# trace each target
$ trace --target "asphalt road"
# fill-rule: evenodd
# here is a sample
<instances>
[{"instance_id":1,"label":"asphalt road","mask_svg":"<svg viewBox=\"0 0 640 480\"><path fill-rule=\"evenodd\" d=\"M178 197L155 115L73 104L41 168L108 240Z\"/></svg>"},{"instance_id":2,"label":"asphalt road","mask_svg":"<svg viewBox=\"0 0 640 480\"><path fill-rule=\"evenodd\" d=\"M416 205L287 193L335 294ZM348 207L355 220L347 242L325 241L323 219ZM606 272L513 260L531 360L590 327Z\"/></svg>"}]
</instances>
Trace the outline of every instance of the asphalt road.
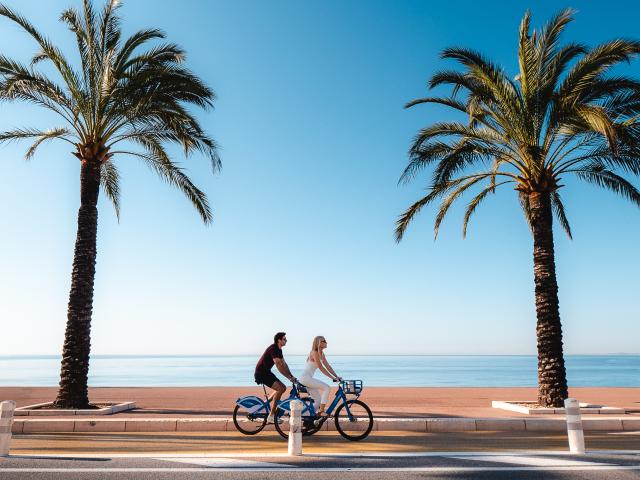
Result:
<instances>
[{"instance_id":1,"label":"asphalt road","mask_svg":"<svg viewBox=\"0 0 640 480\"><path fill-rule=\"evenodd\" d=\"M203 454L216 453L233 455L238 453L258 455L287 452L287 443L274 432L245 437L235 432L170 432L165 433L82 433L14 435L11 447L12 454L105 454ZM366 440L359 442L348 442L334 432L323 432L303 439L304 453L320 453L333 452L350 453L375 452L380 453L409 452L540 450L568 450L566 432L468 432L446 433L406 432L373 432ZM590 432L585 435L587 448L593 450L631 450L640 449L640 432Z\"/></svg>"},{"instance_id":2,"label":"asphalt road","mask_svg":"<svg viewBox=\"0 0 640 480\"><path fill-rule=\"evenodd\" d=\"M568 456L566 432L470 432L448 433L375 432L364 442L347 442L333 432L325 432L304 440L302 457L286 457L286 442L274 433L246 437L233 432L170 433L103 434L87 433L14 435L10 457L0 458L0 480L64 480L212 479L335 479L486 479L640 479L640 432L588 433L585 442L590 453L585 456Z\"/></svg>"},{"instance_id":3,"label":"asphalt road","mask_svg":"<svg viewBox=\"0 0 640 480\"><path fill-rule=\"evenodd\" d=\"M640 478L640 452L605 452L591 453L585 456L575 456L557 452L522 452L517 453L497 452L420 453L387 455L371 454L362 455L310 454L299 457L289 457L284 455L223 457L219 456L152 456L140 458L93 457L13 456L0 459L0 478L13 480L42 479L48 480L75 479L153 480L176 479L257 479L272 478L285 479L326 480L335 478L358 479L416 479L420 478L439 479L600 479L623 480Z\"/></svg>"}]
</instances>

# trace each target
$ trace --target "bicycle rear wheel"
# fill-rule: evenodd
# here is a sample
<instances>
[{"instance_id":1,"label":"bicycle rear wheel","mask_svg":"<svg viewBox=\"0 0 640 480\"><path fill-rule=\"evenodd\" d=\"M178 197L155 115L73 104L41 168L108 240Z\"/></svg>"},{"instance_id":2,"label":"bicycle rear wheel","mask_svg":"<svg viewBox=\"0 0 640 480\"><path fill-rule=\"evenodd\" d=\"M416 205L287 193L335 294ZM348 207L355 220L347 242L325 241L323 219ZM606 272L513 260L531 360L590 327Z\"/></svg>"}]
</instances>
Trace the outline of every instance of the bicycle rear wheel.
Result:
<instances>
[{"instance_id":1,"label":"bicycle rear wheel","mask_svg":"<svg viewBox=\"0 0 640 480\"><path fill-rule=\"evenodd\" d=\"M352 441L358 441L367 437L370 433L373 427L373 415L369 407L363 402L359 400L349 400L338 407L335 414L335 426L339 433L346 439ZM346 406L348 406L348 412Z\"/></svg>"},{"instance_id":2,"label":"bicycle rear wheel","mask_svg":"<svg viewBox=\"0 0 640 480\"><path fill-rule=\"evenodd\" d=\"M237 404L233 412L233 421L237 430L246 435L254 435L263 430L266 424L267 416L266 410L260 413L250 413L243 409L244 408Z\"/></svg>"}]
</instances>

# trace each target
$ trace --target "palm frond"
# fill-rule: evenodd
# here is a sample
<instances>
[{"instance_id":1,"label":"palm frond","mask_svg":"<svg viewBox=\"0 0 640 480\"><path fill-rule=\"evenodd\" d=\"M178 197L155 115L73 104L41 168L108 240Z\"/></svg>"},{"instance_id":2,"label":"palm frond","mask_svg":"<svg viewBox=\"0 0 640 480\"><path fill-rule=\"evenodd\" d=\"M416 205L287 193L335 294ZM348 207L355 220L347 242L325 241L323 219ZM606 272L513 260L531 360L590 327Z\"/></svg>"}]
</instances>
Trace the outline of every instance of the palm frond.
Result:
<instances>
[{"instance_id":1,"label":"palm frond","mask_svg":"<svg viewBox=\"0 0 640 480\"><path fill-rule=\"evenodd\" d=\"M115 59L114 63L114 67L117 72L124 72L129 64L129 60L134 51L145 43L152 40L165 38L165 33L158 29L146 29L137 32L126 40Z\"/></svg>"},{"instance_id":2,"label":"palm frond","mask_svg":"<svg viewBox=\"0 0 640 480\"><path fill-rule=\"evenodd\" d=\"M400 216L396 222L395 235L395 240L399 243L402 239L408 226L413 219L424 207L428 205L441 195L443 191L440 191L436 188L432 188L425 196L413 204Z\"/></svg>"},{"instance_id":3,"label":"palm frond","mask_svg":"<svg viewBox=\"0 0 640 480\"><path fill-rule=\"evenodd\" d=\"M0 143L6 142L17 141L25 139L37 138L51 136L57 136L61 137L69 133L65 128L60 127L58 128L45 131L37 129L27 128L22 128L6 131L0 133Z\"/></svg>"},{"instance_id":4,"label":"palm frond","mask_svg":"<svg viewBox=\"0 0 640 480\"><path fill-rule=\"evenodd\" d=\"M565 8L555 15L542 29L539 38L539 46L543 62L540 66L543 68L548 65L549 61L554 55L558 49L560 36L568 24L572 22L576 11L571 8Z\"/></svg>"},{"instance_id":5,"label":"palm frond","mask_svg":"<svg viewBox=\"0 0 640 480\"><path fill-rule=\"evenodd\" d=\"M587 125L589 130L597 132L603 135L606 139L609 145L609 147L615 154L617 150L617 137L614 122L610 119L605 110L601 107L593 105L582 105L576 108L576 112L581 120Z\"/></svg>"},{"instance_id":6,"label":"palm frond","mask_svg":"<svg viewBox=\"0 0 640 480\"><path fill-rule=\"evenodd\" d=\"M602 165L597 162L589 166L574 170L578 177L588 182L605 189L613 192L625 198L640 207L640 193L632 183L622 177L607 169Z\"/></svg>"},{"instance_id":7,"label":"palm frond","mask_svg":"<svg viewBox=\"0 0 640 480\"><path fill-rule=\"evenodd\" d=\"M24 17L18 14L3 4L0 4L0 15L10 19L24 29L31 37L35 39L41 49L42 53L52 62L60 74L64 79L72 94L77 95L80 90L79 79L67 60L60 50L51 43L52 42L38 32L36 28Z\"/></svg>"},{"instance_id":8,"label":"palm frond","mask_svg":"<svg viewBox=\"0 0 640 480\"><path fill-rule=\"evenodd\" d=\"M209 224L213 218L211 210L205 193L195 186L181 168L173 163L160 143L145 138L137 140L145 149L147 153L127 152L129 154L137 157L145 161L147 165L151 168L165 181L181 190L194 206L205 224Z\"/></svg>"},{"instance_id":9,"label":"palm frond","mask_svg":"<svg viewBox=\"0 0 640 480\"><path fill-rule=\"evenodd\" d=\"M419 172L434 162L452 153L453 147L447 143L441 142L432 142L423 146L417 151L412 153L410 157L410 162L404 170L398 182L400 184L406 184L413 180Z\"/></svg>"},{"instance_id":10,"label":"palm frond","mask_svg":"<svg viewBox=\"0 0 640 480\"><path fill-rule=\"evenodd\" d=\"M553 210L560 224L570 240L572 236L570 225L567 217L565 211L563 203L559 194L556 190L551 193L551 202Z\"/></svg>"},{"instance_id":11,"label":"palm frond","mask_svg":"<svg viewBox=\"0 0 640 480\"><path fill-rule=\"evenodd\" d=\"M73 145L73 143L70 138L71 132L67 128L63 127L60 127L52 129L43 132L29 148L25 154L25 159L30 160L33 156L40 145L45 142L54 139L62 139Z\"/></svg>"},{"instance_id":12,"label":"palm frond","mask_svg":"<svg viewBox=\"0 0 640 480\"><path fill-rule=\"evenodd\" d=\"M416 105L427 103L432 103L444 105L465 113L467 113L467 110L465 104L453 98L439 97L424 97L409 102L405 104L404 108L410 108Z\"/></svg>"},{"instance_id":13,"label":"palm frond","mask_svg":"<svg viewBox=\"0 0 640 480\"><path fill-rule=\"evenodd\" d=\"M632 40L617 39L600 45L589 51L574 65L558 88L558 96L568 106L580 100L583 96L588 95L593 81L613 66L622 62L628 62L632 58L640 53L640 42Z\"/></svg>"},{"instance_id":14,"label":"palm frond","mask_svg":"<svg viewBox=\"0 0 640 480\"><path fill-rule=\"evenodd\" d=\"M463 224L463 238L466 238L469 220L476 210L477 208L489 194L494 194L497 187L510 183L514 183L511 180L499 182L496 183L494 179L490 185L486 187L473 198L468 205L464 215Z\"/></svg>"},{"instance_id":15,"label":"palm frond","mask_svg":"<svg viewBox=\"0 0 640 480\"><path fill-rule=\"evenodd\" d=\"M439 208L439 210L434 223L434 239L436 239L438 235L440 226L453 203L471 187L486 178L487 175L478 175L462 182L450 192L447 195L443 200Z\"/></svg>"},{"instance_id":16,"label":"palm frond","mask_svg":"<svg viewBox=\"0 0 640 480\"><path fill-rule=\"evenodd\" d=\"M102 188L114 207L117 219L120 220L120 175L117 168L112 161L108 161L102 165L100 181Z\"/></svg>"},{"instance_id":17,"label":"palm frond","mask_svg":"<svg viewBox=\"0 0 640 480\"><path fill-rule=\"evenodd\" d=\"M120 0L108 0L103 9L99 17L98 22L100 26L99 33L99 39L103 57L106 56L108 51L113 51L117 48L121 35L120 24L120 20L116 13L118 8L121 6Z\"/></svg>"},{"instance_id":18,"label":"palm frond","mask_svg":"<svg viewBox=\"0 0 640 480\"><path fill-rule=\"evenodd\" d=\"M59 19L68 25L69 31L73 32L76 38L77 49L79 54L83 77L83 87L88 89L90 82L91 70L90 59L88 58L89 52L88 41L81 17L78 11L73 8L68 8L67 10L63 11ZM46 56L46 55L43 51L43 55Z\"/></svg>"}]
</instances>

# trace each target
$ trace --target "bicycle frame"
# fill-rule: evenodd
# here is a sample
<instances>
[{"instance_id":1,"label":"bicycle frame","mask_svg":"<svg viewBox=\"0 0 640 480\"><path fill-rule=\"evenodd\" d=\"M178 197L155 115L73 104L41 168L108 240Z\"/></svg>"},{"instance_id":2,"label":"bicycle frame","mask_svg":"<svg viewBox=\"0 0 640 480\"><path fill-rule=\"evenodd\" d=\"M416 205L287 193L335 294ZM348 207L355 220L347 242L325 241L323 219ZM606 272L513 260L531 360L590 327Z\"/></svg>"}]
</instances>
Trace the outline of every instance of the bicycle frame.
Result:
<instances>
[{"instance_id":1,"label":"bicycle frame","mask_svg":"<svg viewBox=\"0 0 640 480\"><path fill-rule=\"evenodd\" d=\"M344 404L344 406L350 419L352 419L352 415L349 408L347 396L344 391L341 384L340 384L332 402L325 410L326 413L329 417L340 404ZM295 385L292 388L289 398L281 402L278 406L285 411L290 411L289 405L292 400L301 398ZM315 418L317 413L313 403L309 404L305 403L302 413L303 417L307 416ZM357 399L360 394L354 394Z\"/></svg>"},{"instance_id":2,"label":"bicycle frame","mask_svg":"<svg viewBox=\"0 0 640 480\"><path fill-rule=\"evenodd\" d=\"M334 398L332 402L326 410L327 415L331 415L334 410L340 403L344 404L344 408L345 408L350 419L352 419L352 415L350 411L347 398L347 394L345 394L341 384L340 384ZM355 397L358 398L360 394L355 394Z\"/></svg>"}]
</instances>

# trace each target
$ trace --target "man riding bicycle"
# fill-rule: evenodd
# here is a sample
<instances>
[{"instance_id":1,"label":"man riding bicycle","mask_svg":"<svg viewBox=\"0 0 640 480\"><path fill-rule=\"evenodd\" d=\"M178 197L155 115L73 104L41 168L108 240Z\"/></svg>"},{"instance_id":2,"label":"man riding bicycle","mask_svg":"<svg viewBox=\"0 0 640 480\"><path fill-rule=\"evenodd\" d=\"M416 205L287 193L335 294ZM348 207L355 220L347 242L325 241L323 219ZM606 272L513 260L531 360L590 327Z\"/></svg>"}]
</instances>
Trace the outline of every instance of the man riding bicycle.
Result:
<instances>
[{"instance_id":1,"label":"man riding bicycle","mask_svg":"<svg viewBox=\"0 0 640 480\"><path fill-rule=\"evenodd\" d=\"M296 383L296 378L292 375L288 366L283 357L282 348L286 345L287 341L285 332L277 332L274 337L274 343L267 347L256 366L254 377L257 384L262 384L274 390L271 399L273 402L269 415L267 419L267 423L275 423L274 417L278 403L286 389L285 385L280 381L271 370L275 365L282 375L289 379L292 383Z\"/></svg>"}]
</instances>

